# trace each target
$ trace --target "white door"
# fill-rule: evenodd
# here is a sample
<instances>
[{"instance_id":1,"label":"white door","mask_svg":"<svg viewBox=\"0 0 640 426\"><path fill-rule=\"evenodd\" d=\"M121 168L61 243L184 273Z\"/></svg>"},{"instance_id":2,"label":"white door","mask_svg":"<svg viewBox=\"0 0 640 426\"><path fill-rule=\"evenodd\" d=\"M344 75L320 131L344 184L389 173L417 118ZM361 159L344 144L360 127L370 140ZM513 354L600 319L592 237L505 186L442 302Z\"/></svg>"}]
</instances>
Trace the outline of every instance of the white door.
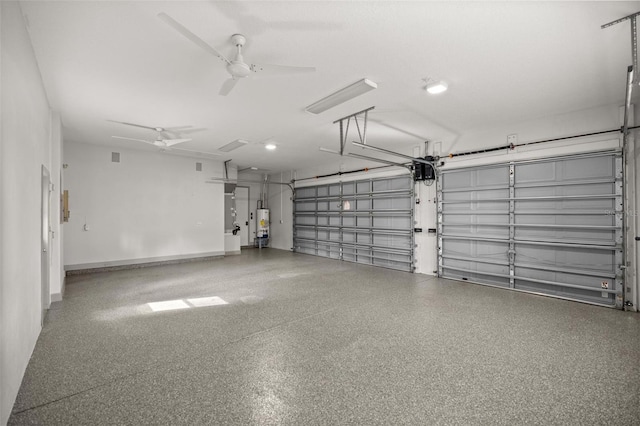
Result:
<instances>
[{"instance_id":1,"label":"white door","mask_svg":"<svg viewBox=\"0 0 640 426\"><path fill-rule=\"evenodd\" d=\"M50 304L49 271L50 273L50 185L51 185L49 172L43 164L42 168L41 187L41 278L41 326L44 322L45 316Z\"/></svg>"},{"instance_id":2,"label":"white door","mask_svg":"<svg viewBox=\"0 0 640 426\"><path fill-rule=\"evenodd\" d=\"M249 187L242 187L238 186L235 190L236 212L236 220L240 227L240 242L241 246L250 246L249 237Z\"/></svg>"}]
</instances>

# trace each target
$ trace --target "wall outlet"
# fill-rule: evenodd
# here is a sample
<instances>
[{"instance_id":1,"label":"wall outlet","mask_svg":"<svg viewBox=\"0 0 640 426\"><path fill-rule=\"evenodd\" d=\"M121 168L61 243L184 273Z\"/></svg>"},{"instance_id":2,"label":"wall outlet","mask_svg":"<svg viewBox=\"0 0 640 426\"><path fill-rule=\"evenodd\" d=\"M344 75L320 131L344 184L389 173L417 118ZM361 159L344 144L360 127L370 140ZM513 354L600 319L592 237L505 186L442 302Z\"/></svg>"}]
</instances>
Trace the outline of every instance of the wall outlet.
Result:
<instances>
[{"instance_id":1,"label":"wall outlet","mask_svg":"<svg viewBox=\"0 0 640 426\"><path fill-rule=\"evenodd\" d=\"M512 134L507 136L507 143L511 144L515 144L519 141L518 140L517 134Z\"/></svg>"}]
</instances>

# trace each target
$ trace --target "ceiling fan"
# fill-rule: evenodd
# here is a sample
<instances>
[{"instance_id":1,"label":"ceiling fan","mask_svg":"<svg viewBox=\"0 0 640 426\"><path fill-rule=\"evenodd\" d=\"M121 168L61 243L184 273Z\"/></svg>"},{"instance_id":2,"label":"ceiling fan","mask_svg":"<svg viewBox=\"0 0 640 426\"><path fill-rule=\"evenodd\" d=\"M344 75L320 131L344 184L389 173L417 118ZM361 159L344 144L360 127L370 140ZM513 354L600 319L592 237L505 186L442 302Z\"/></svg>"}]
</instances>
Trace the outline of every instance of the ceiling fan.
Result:
<instances>
[{"instance_id":1,"label":"ceiling fan","mask_svg":"<svg viewBox=\"0 0 640 426\"><path fill-rule=\"evenodd\" d=\"M211 152L195 150L191 150L182 148L175 148L175 145L189 141L193 139L163 139L159 136L155 141L117 136L112 136L113 138L141 142L159 147L161 152L170 152L187 156L204 157L211 156L215 157L223 155L222 153L216 152Z\"/></svg>"},{"instance_id":2,"label":"ceiling fan","mask_svg":"<svg viewBox=\"0 0 640 426\"><path fill-rule=\"evenodd\" d=\"M141 128L152 130L158 133L165 139L169 139L169 134L175 135L177 136L184 133L192 133L201 131L206 129L199 128L195 129L190 125L184 126L166 127L168 128L157 126L149 126L133 123L111 120L107 120L107 121L120 124Z\"/></svg>"},{"instance_id":3,"label":"ceiling fan","mask_svg":"<svg viewBox=\"0 0 640 426\"><path fill-rule=\"evenodd\" d=\"M246 42L246 37L241 34L236 34L232 35L231 40L237 51L236 56L234 60L230 60L170 16L162 12L157 15L164 22L204 50L226 63L226 69L232 77L224 82L219 92L219 95L226 96L235 86L240 78L245 78L252 73L260 73L283 74L315 72L315 67L302 67L268 64L246 64L242 55L242 49Z\"/></svg>"},{"instance_id":4,"label":"ceiling fan","mask_svg":"<svg viewBox=\"0 0 640 426\"><path fill-rule=\"evenodd\" d=\"M133 138L117 136L111 136L114 138L141 142L153 145L157 147L166 149L170 148L175 145L186 142L193 140L191 139L165 139L160 136L155 140L152 141L148 140Z\"/></svg>"}]
</instances>

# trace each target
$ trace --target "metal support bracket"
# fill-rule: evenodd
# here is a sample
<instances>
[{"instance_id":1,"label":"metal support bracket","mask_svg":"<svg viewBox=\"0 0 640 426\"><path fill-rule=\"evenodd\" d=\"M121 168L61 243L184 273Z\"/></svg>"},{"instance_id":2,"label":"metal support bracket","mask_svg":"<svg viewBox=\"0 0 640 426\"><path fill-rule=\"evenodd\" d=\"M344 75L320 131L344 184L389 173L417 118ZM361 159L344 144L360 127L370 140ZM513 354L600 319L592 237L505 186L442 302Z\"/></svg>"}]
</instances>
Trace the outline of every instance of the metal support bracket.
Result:
<instances>
[{"instance_id":1,"label":"metal support bracket","mask_svg":"<svg viewBox=\"0 0 640 426\"><path fill-rule=\"evenodd\" d=\"M632 65L634 69L638 69L638 54L637 31L637 17L640 16L640 12L638 12L627 16L608 23L601 26L601 30L606 28L628 20L630 20L631 24L631 38L632 60ZM637 83L637 76L633 81Z\"/></svg>"},{"instance_id":2,"label":"metal support bracket","mask_svg":"<svg viewBox=\"0 0 640 426\"><path fill-rule=\"evenodd\" d=\"M515 164L510 162L509 169L509 192L510 196L509 207L509 248L508 252L509 270L509 284L510 288L515 288L515 266L516 250L514 241L516 236L515 231Z\"/></svg>"},{"instance_id":3,"label":"metal support bracket","mask_svg":"<svg viewBox=\"0 0 640 426\"><path fill-rule=\"evenodd\" d=\"M346 145L349 128L350 123L352 118L354 120L358 133L359 140L361 144L366 144L366 135L368 119L368 112L376 108L374 106L350 115L339 119L333 122L333 124L340 123L340 149L339 151L340 155L344 155L344 150ZM364 117L363 128L361 129L358 121L358 117L363 115Z\"/></svg>"}]
</instances>

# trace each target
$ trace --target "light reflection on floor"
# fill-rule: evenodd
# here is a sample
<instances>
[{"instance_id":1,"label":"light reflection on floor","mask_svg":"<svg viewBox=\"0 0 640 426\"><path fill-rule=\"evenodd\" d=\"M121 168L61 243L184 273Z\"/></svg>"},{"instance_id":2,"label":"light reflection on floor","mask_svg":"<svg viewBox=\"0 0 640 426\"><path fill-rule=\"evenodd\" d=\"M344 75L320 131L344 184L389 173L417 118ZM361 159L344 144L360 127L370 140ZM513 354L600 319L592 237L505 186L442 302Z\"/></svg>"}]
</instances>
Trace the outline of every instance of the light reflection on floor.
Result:
<instances>
[{"instance_id":1,"label":"light reflection on floor","mask_svg":"<svg viewBox=\"0 0 640 426\"><path fill-rule=\"evenodd\" d=\"M172 300L168 301L154 302L146 303L152 312L158 312L172 310L185 309L197 307L224 305L229 303L217 296L213 296L211 297L207 297L183 299Z\"/></svg>"}]
</instances>

